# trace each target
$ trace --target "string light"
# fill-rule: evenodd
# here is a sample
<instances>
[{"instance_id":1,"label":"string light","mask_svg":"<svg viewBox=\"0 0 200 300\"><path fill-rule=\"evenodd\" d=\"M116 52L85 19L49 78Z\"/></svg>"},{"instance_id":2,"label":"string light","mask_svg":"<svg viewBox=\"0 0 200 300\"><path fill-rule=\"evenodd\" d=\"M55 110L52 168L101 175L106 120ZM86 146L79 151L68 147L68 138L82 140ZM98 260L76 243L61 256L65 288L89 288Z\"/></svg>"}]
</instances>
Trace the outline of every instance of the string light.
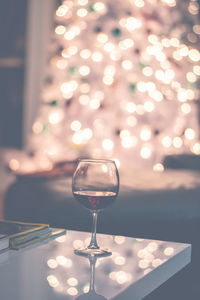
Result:
<instances>
[{"instance_id":1,"label":"string light","mask_svg":"<svg viewBox=\"0 0 200 300\"><path fill-rule=\"evenodd\" d=\"M67 12L68 12L69 8L67 6L63 5L62 5L60 6L59 6L56 12L56 15L59 17L64 17Z\"/></svg>"},{"instance_id":2,"label":"string light","mask_svg":"<svg viewBox=\"0 0 200 300\"><path fill-rule=\"evenodd\" d=\"M145 76L149 76L148 77L153 75L153 71L151 67L145 67L145 69L144 67L142 71Z\"/></svg>"},{"instance_id":3,"label":"string light","mask_svg":"<svg viewBox=\"0 0 200 300\"><path fill-rule=\"evenodd\" d=\"M184 134L187 139L189 140L193 140L195 137L195 132L192 128L188 128L186 129Z\"/></svg>"},{"instance_id":4,"label":"string light","mask_svg":"<svg viewBox=\"0 0 200 300\"><path fill-rule=\"evenodd\" d=\"M108 151L112 150L114 146L113 141L109 139L104 139L102 145L103 148Z\"/></svg>"},{"instance_id":5,"label":"string light","mask_svg":"<svg viewBox=\"0 0 200 300\"><path fill-rule=\"evenodd\" d=\"M80 67L79 70L80 75L84 76L88 76L90 74L90 70L89 66L85 65L84 65Z\"/></svg>"},{"instance_id":6,"label":"string light","mask_svg":"<svg viewBox=\"0 0 200 300\"><path fill-rule=\"evenodd\" d=\"M104 13L106 12L106 7L104 3L102 2L97 2L94 4L94 8L97 12Z\"/></svg>"},{"instance_id":7,"label":"string light","mask_svg":"<svg viewBox=\"0 0 200 300\"><path fill-rule=\"evenodd\" d=\"M200 52L196 49L193 49L189 50L189 51L188 55L191 60L195 62L199 62L200 60Z\"/></svg>"},{"instance_id":8,"label":"string light","mask_svg":"<svg viewBox=\"0 0 200 300\"><path fill-rule=\"evenodd\" d=\"M151 136L151 130L147 128L145 128L141 130L140 135L140 136L143 141L147 141L150 140Z\"/></svg>"},{"instance_id":9,"label":"string light","mask_svg":"<svg viewBox=\"0 0 200 300\"><path fill-rule=\"evenodd\" d=\"M191 149L194 154L199 155L200 155L200 143L195 143L192 147L192 149Z\"/></svg>"},{"instance_id":10,"label":"string light","mask_svg":"<svg viewBox=\"0 0 200 300\"><path fill-rule=\"evenodd\" d=\"M121 142L123 147L127 149L130 148L132 148L134 145L134 138L133 138L131 136L123 138Z\"/></svg>"},{"instance_id":11,"label":"string light","mask_svg":"<svg viewBox=\"0 0 200 300\"><path fill-rule=\"evenodd\" d=\"M95 62L101 62L103 60L103 56L101 52L96 51L96 53L95 51L92 55L92 60Z\"/></svg>"},{"instance_id":12,"label":"string light","mask_svg":"<svg viewBox=\"0 0 200 300\"><path fill-rule=\"evenodd\" d=\"M144 145L140 151L140 154L143 159L149 159L152 153L150 146L146 146L148 145L145 146Z\"/></svg>"},{"instance_id":13,"label":"string light","mask_svg":"<svg viewBox=\"0 0 200 300\"><path fill-rule=\"evenodd\" d=\"M174 137L173 140L173 146L176 148L181 148L183 144L183 140L179 137Z\"/></svg>"},{"instance_id":14,"label":"string light","mask_svg":"<svg viewBox=\"0 0 200 300\"><path fill-rule=\"evenodd\" d=\"M97 35L97 40L101 43L106 43L108 41L108 37L105 33L101 33Z\"/></svg>"},{"instance_id":15,"label":"string light","mask_svg":"<svg viewBox=\"0 0 200 300\"><path fill-rule=\"evenodd\" d=\"M55 28L55 33L59 35L63 35L65 33L66 29L64 26L60 25Z\"/></svg>"},{"instance_id":16,"label":"string light","mask_svg":"<svg viewBox=\"0 0 200 300\"><path fill-rule=\"evenodd\" d=\"M164 166L160 163L158 163L153 166L153 170L157 172L163 172L164 170Z\"/></svg>"},{"instance_id":17,"label":"string light","mask_svg":"<svg viewBox=\"0 0 200 300\"><path fill-rule=\"evenodd\" d=\"M79 145L83 143L83 135L81 131L77 131L79 132L75 132L72 138L72 140L75 145Z\"/></svg>"},{"instance_id":18,"label":"string light","mask_svg":"<svg viewBox=\"0 0 200 300\"><path fill-rule=\"evenodd\" d=\"M197 33L195 34L200 35L200 25L197 24L193 26L193 29L194 33Z\"/></svg>"},{"instance_id":19,"label":"string light","mask_svg":"<svg viewBox=\"0 0 200 300\"><path fill-rule=\"evenodd\" d=\"M103 78L103 82L104 84L110 86L108 85L112 85L114 81L113 77L109 75L105 75Z\"/></svg>"},{"instance_id":20,"label":"string light","mask_svg":"<svg viewBox=\"0 0 200 300\"><path fill-rule=\"evenodd\" d=\"M108 52L114 51L115 47L113 43L109 42L107 42L106 44L105 42L104 49L107 53Z\"/></svg>"},{"instance_id":21,"label":"string light","mask_svg":"<svg viewBox=\"0 0 200 300\"><path fill-rule=\"evenodd\" d=\"M71 287L67 289L67 293L72 296L76 296L78 294L78 290L74 287Z\"/></svg>"},{"instance_id":22,"label":"string light","mask_svg":"<svg viewBox=\"0 0 200 300\"><path fill-rule=\"evenodd\" d=\"M133 31L141 27L142 25L142 24L141 20L137 19L133 17L130 17L126 19L126 25L125 25L127 29L127 30L132 31Z\"/></svg>"},{"instance_id":23,"label":"string light","mask_svg":"<svg viewBox=\"0 0 200 300\"><path fill-rule=\"evenodd\" d=\"M48 118L50 123L53 124L57 124L63 119L64 115L62 110L60 109L58 109L50 113Z\"/></svg>"},{"instance_id":24,"label":"string light","mask_svg":"<svg viewBox=\"0 0 200 300\"><path fill-rule=\"evenodd\" d=\"M196 65L193 67L193 71L196 75L200 76L200 66Z\"/></svg>"},{"instance_id":25,"label":"string light","mask_svg":"<svg viewBox=\"0 0 200 300\"><path fill-rule=\"evenodd\" d=\"M88 140L92 138L93 134L92 130L89 128L85 128L83 131L83 135L85 140Z\"/></svg>"},{"instance_id":26,"label":"string light","mask_svg":"<svg viewBox=\"0 0 200 300\"><path fill-rule=\"evenodd\" d=\"M100 107L100 103L99 99L93 98L95 99L91 99L90 103L90 107L95 110L99 108Z\"/></svg>"},{"instance_id":27,"label":"string light","mask_svg":"<svg viewBox=\"0 0 200 300\"><path fill-rule=\"evenodd\" d=\"M129 60L125 60L123 61L122 62L122 68L125 70L131 70L133 67L133 65L131 61Z\"/></svg>"},{"instance_id":28,"label":"string light","mask_svg":"<svg viewBox=\"0 0 200 300\"><path fill-rule=\"evenodd\" d=\"M181 111L185 114L189 114L191 112L191 108L190 104L186 103L185 103L181 105Z\"/></svg>"},{"instance_id":29,"label":"string light","mask_svg":"<svg viewBox=\"0 0 200 300\"><path fill-rule=\"evenodd\" d=\"M11 170L15 171L19 169L20 165L19 161L15 159L11 159L9 163L9 166Z\"/></svg>"},{"instance_id":30,"label":"string light","mask_svg":"<svg viewBox=\"0 0 200 300\"><path fill-rule=\"evenodd\" d=\"M43 128L43 124L41 122L37 121L33 124L32 129L35 134L40 134L42 132Z\"/></svg>"},{"instance_id":31,"label":"string light","mask_svg":"<svg viewBox=\"0 0 200 300\"><path fill-rule=\"evenodd\" d=\"M133 116L129 116L126 120L127 125L131 127L134 127L137 123L137 119Z\"/></svg>"},{"instance_id":32,"label":"string light","mask_svg":"<svg viewBox=\"0 0 200 300\"><path fill-rule=\"evenodd\" d=\"M88 0L78 0L78 3L80 6L84 6L88 4Z\"/></svg>"},{"instance_id":33,"label":"string light","mask_svg":"<svg viewBox=\"0 0 200 300\"><path fill-rule=\"evenodd\" d=\"M63 60L61 59L57 61L56 64L57 68L63 70L67 68L68 64L66 60Z\"/></svg>"},{"instance_id":34,"label":"string light","mask_svg":"<svg viewBox=\"0 0 200 300\"><path fill-rule=\"evenodd\" d=\"M189 3L188 10L192 15L197 15L199 10L199 5L197 1L192 1Z\"/></svg>"},{"instance_id":35,"label":"string light","mask_svg":"<svg viewBox=\"0 0 200 300\"><path fill-rule=\"evenodd\" d=\"M187 2L187 11L174 0L161 0L159 6L159 17L156 17L158 8L155 1L134 0L117 3L118 9L107 0L90 2L87 0L67 1L62 0L55 11L55 22L51 37L51 43L47 49L47 68L41 95L42 101L40 112L32 127L33 135L33 148L40 153L46 154L54 161L67 159L69 154L69 159L83 155L102 157L110 157L117 156L116 162L123 168L127 165L129 161L134 161L134 167L151 166L154 171L163 171L162 158L168 153L180 153L189 151L199 155L200 149L198 138L197 105L193 104L199 98L200 62L199 39L200 27L196 20L199 7L199 2L195 0ZM10 168L18 170L22 167L18 160L11 160ZM43 168L50 168L49 161L42 160L38 153L38 160ZM34 164L28 163L26 168L34 171ZM153 268L150 264L146 269ZM152 11L147 8L150 4ZM69 290L73 294L77 291ZM56 282L55 277L51 282Z\"/></svg>"},{"instance_id":36,"label":"string light","mask_svg":"<svg viewBox=\"0 0 200 300\"><path fill-rule=\"evenodd\" d=\"M152 112L155 108L155 107L154 103L150 101L146 101L144 104L144 110L148 112Z\"/></svg>"},{"instance_id":37,"label":"string light","mask_svg":"<svg viewBox=\"0 0 200 300\"><path fill-rule=\"evenodd\" d=\"M80 56L84 59L88 59L90 57L91 53L92 52L88 49L83 49L82 51L81 49Z\"/></svg>"},{"instance_id":38,"label":"string light","mask_svg":"<svg viewBox=\"0 0 200 300\"><path fill-rule=\"evenodd\" d=\"M137 7L142 8L144 5L145 4L143 0L134 0L134 3Z\"/></svg>"},{"instance_id":39,"label":"string light","mask_svg":"<svg viewBox=\"0 0 200 300\"><path fill-rule=\"evenodd\" d=\"M74 131L79 131L81 128L81 124L78 120L74 120L71 124L71 129Z\"/></svg>"},{"instance_id":40,"label":"string light","mask_svg":"<svg viewBox=\"0 0 200 300\"><path fill-rule=\"evenodd\" d=\"M70 56L75 55L78 53L78 48L75 46L70 46L67 48L67 52Z\"/></svg>"},{"instance_id":41,"label":"string light","mask_svg":"<svg viewBox=\"0 0 200 300\"><path fill-rule=\"evenodd\" d=\"M80 95L79 99L79 103L82 105L88 105L88 104L90 100L89 96L87 95Z\"/></svg>"},{"instance_id":42,"label":"string light","mask_svg":"<svg viewBox=\"0 0 200 300\"><path fill-rule=\"evenodd\" d=\"M126 105L126 110L130 113L132 113L136 111L136 107L135 103L131 102L128 102Z\"/></svg>"},{"instance_id":43,"label":"string light","mask_svg":"<svg viewBox=\"0 0 200 300\"><path fill-rule=\"evenodd\" d=\"M197 79L195 74L192 72L188 72L186 75L187 80L190 82L196 82Z\"/></svg>"},{"instance_id":44,"label":"string light","mask_svg":"<svg viewBox=\"0 0 200 300\"><path fill-rule=\"evenodd\" d=\"M86 17L88 13L87 9L82 8L78 10L77 13L78 16L84 18L82 17Z\"/></svg>"},{"instance_id":45,"label":"string light","mask_svg":"<svg viewBox=\"0 0 200 300\"><path fill-rule=\"evenodd\" d=\"M162 142L163 146L167 148L169 148L171 146L172 142L171 137L167 136L165 136L164 138L163 136Z\"/></svg>"}]
</instances>

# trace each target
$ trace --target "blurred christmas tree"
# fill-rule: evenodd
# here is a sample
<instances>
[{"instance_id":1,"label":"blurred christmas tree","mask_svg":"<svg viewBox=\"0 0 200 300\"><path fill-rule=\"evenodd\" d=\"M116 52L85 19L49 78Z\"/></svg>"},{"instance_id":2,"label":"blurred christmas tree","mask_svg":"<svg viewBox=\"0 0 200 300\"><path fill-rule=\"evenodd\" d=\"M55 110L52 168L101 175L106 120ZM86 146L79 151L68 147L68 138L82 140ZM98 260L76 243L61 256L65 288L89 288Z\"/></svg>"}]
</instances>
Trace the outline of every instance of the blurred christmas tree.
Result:
<instances>
[{"instance_id":1,"label":"blurred christmas tree","mask_svg":"<svg viewBox=\"0 0 200 300\"><path fill-rule=\"evenodd\" d=\"M116 159L117 163L125 167L151 167L155 169L162 169L161 163L164 156L170 153L192 152L200 155L198 113L197 115L199 95L198 85L200 73L200 53L198 49L200 43L199 6L198 1L168 0L101 0L96 2L89 0L59 1L55 16L55 27L50 40L46 75L41 96L42 102L37 119L33 125L33 134L30 140L30 146L36 158L37 167L48 168L52 162L76 158L80 156L111 158Z\"/></svg>"}]
</instances>

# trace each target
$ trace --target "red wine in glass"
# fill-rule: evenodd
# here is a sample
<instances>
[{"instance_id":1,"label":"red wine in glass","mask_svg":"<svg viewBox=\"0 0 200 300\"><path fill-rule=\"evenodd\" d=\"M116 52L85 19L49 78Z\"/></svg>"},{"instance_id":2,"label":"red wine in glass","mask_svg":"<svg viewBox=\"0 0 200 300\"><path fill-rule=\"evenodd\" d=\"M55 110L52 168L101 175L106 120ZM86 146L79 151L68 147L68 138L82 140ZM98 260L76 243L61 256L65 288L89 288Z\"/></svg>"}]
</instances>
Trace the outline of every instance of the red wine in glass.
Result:
<instances>
[{"instance_id":1,"label":"red wine in glass","mask_svg":"<svg viewBox=\"0 0 200 300\"><path fill-rule=\"evenodd\" d=\"M73 193L75 198L86 208L90 210L99 210L103 209L112 204L115 200L117 196L117 193L104 191L77 191Z\"/></svg>"}]
</instances>

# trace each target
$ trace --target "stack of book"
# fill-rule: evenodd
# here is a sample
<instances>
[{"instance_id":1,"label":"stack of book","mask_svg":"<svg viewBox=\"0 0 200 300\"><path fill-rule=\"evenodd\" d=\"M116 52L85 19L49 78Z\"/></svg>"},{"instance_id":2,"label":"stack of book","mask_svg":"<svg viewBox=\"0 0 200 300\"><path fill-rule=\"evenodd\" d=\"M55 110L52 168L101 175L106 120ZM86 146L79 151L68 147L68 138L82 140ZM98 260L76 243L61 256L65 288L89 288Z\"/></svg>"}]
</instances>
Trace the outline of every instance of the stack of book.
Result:
<instances>
[{"instance_id":1,"label":"stack of book","mask_svg":"<svg viewBox=\"0 0 200 300\"><path fill-rule=\"evenodd\" d=\"M0 220L0 250L1 252L6 250L7 249L18 249L51 237L56 237L65 233L66 231L63 229L58 229L54 230L47 224L28 223L22 222L4 220Z\"/></svg>"}]
</instances>

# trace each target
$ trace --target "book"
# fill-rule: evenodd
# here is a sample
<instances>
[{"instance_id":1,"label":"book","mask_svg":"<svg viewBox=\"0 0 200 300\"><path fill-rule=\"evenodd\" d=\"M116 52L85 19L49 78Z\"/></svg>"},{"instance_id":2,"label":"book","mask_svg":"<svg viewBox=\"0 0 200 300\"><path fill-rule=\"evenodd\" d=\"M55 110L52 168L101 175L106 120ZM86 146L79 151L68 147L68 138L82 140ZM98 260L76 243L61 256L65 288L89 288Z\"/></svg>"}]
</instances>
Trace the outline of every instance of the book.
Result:
<instances>
[{"instance_id":1,"label":"book","mask_svg":"<svg viewBox=\"0 0 200 300\"><path fill-rule=\"evenodd\" d=\"M31 244L47 238L51 236L51 234L53 238L57 236L65 233L65 230L61 229L52 231L48 224L28 223L16 221L4 220L0 220L0 249L4 249L8 248L13 249L19 249L23 247L27 246ZM57 231L57 235L56 234Z\"/></svg>"},{"instance_id":2,"label":"book","mask_svg":"<svg viewBox=\"0 0 200 300\"><path fill-rule=\"evenodd\" d=\"M10 248L6 248L6 249L0 251L0 265L3 264L9 260L9 253L8 249Z\"/></svg>"},{"instance_id":3,"label":"book","mask_svg":"<svg viewBox=\"0 0 200 300\"><path fill-rule=\"evenodd\" d=\"M51 229L50 234L42 236L39 236L39 237L32 240L27 241L22 244L17 244L12 246L12 249L17 250L26 247L31 246L29 245L34 246L32 245L37 246L38 244L39 243L48 243L50 240L55 239L60 236L66 233L66 229L49 228Z\"/></svg>"},{"instance_id":4,"label":"book","mask_svg":"<svg viewBox=\"0 0 200 300\"><path fill-rule=\"evenodd\" d=\"M8 240L7 235L3 234L0 234L0 252L2 252L4 250L9 248L9 238Z\"/></svg>"}]
</instances>

